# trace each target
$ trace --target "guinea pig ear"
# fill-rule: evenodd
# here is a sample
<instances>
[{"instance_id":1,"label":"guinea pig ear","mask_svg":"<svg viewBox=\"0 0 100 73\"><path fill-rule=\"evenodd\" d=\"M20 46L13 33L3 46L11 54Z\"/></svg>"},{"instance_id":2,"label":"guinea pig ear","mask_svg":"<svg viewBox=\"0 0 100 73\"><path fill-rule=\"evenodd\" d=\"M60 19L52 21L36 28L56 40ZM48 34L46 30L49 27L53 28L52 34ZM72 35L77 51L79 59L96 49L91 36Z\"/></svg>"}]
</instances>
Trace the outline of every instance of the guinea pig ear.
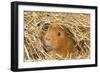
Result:
<instances>
[{"instance_id":1,"label":"guinea pig ear","mask_svg":"<svg viewBox=\"0 0 100 73\"><path fill-rule=\"evenodd\" d=\"M68 28L63 25L61 25L61 26L65 32L66 33L68 33L66 34L72 37L74 37L73 33L71 32L69 28Z\"/></svg>"},{"instance_id":2,"label":"guinea pig ear","mask_svg":"<svg viewBox=\"0 0 100 73\"><path fill-rule=\"evenodd\" d=\"M42 28L44 31L47 31L48 27L49 27L50 23L45 23Z\"/></svg>"}]
</instances>

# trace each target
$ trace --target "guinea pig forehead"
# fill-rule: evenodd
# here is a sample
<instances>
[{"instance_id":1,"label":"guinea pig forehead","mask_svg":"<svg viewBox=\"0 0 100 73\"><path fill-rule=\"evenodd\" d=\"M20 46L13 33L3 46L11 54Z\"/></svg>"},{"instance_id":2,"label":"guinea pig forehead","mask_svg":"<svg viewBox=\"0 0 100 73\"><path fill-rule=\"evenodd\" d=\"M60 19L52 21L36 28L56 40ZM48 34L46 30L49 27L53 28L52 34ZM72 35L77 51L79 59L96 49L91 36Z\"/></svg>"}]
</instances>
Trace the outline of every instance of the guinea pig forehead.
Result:
<instances>
[{"instance_id":1,"label":"guinea pig forehead","mask_svg":"<svg viewBox=\"0 0 100 73\"><path fill-rule=\"evenodd\" d=\"M48 29L50 32L50 30L53 31L53 30L58 31L62 31L62 28L58 25L50 25Z\"/></svg>"}]
</instances>

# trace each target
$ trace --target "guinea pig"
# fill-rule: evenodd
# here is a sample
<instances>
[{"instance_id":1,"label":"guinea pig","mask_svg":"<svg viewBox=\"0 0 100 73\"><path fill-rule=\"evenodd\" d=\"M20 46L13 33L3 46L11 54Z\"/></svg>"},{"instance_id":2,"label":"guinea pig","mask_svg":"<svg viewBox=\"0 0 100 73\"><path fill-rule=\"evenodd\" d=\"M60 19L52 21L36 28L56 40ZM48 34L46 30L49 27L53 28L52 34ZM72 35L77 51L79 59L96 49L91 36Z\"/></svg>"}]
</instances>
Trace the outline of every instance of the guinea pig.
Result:
<instances>
[{"instance_id":1,"label":"guinea pig","mask_svg":"<svg viewBox=\"0 0 100 73\"><path fill-rule=\"evenodd\" d=\"M49 25L48 29L45 35L45 43L47 47L51 47L52 48L52 52L54 52L54 53L59 55L63 58L73 58L71 57L75 58L77 54L74 52L78 52L78 50L74 47L75 45L75 40L72 39L73 35L74 36L70 31L70 30L63 25L51 24L53 25Z\"/></svg>"}]
</instances>

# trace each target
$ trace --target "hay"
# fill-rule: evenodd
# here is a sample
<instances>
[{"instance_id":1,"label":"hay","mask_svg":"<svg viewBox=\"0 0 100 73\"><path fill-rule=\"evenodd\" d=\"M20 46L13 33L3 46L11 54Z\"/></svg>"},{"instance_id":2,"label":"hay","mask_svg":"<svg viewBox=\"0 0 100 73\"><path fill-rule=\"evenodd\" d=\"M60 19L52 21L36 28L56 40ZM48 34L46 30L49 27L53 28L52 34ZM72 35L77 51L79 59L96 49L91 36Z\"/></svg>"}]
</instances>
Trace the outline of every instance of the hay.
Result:
<instances>
[{"instance_id":1,"label":"hay","mask_svg":"<svg viewBox=\"0 0 100 73\"><path fill-rule=\"evenodd\" d=\"M24 59L25 63L27 61L36 61L47 60L51 60L55 59L56 60L60 60L61 58L61 57L55 54L51 55L53 54L48 54L48 50L49 51L51 50L45 46L44 41L43 39L47 29L47 25L48 26L50 25L47 23L52 23L54 22L60 24L58 25L63 25L70 29L74 36L75 36L74 38L77 43L82 49L81 53L80 55L85 57L83 58L90 58L90 14L76 13L65 13L43 12L36 12L28 11L24 11Z\"/></svg>"}]
</instances>

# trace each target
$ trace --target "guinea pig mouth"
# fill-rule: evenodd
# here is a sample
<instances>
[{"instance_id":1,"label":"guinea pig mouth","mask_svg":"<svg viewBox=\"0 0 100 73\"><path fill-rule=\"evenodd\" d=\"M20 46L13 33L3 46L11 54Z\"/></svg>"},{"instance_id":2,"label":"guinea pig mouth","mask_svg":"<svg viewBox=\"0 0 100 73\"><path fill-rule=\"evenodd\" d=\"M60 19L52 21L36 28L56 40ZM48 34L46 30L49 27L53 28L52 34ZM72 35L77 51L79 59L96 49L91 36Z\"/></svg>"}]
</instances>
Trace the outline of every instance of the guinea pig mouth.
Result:
<instances>
[{"instance_id":1,"label":"guinea pig mouth","mask_svg":"<svg viewBox=\"0 0 100 73\"><path fill-rule=\"evenodd\" d=\"M51 46L50 45L46 45L47 48L51 48Z\"/></svg>"},{"instance_id":2,"label":"guinea pig mouth","mask_svg":"<svg viewBox=\"0 0 100 73\"><path fill-rule=\"evenodd\" d=\"M51 46L50 42L46 41L45 42L46 47L51 47Z\"/></svg>"},{"instance_id":3,"label":"guinea pig mouth","mask_svg":"<svg viewBox=\"0 0 100 73\"><path fill-rule=\"evenodd\" d=\"M45 45L47 49L47 52L49 52L53 50L51 46L47 45Z\"/></svg>"}]
</instances>

